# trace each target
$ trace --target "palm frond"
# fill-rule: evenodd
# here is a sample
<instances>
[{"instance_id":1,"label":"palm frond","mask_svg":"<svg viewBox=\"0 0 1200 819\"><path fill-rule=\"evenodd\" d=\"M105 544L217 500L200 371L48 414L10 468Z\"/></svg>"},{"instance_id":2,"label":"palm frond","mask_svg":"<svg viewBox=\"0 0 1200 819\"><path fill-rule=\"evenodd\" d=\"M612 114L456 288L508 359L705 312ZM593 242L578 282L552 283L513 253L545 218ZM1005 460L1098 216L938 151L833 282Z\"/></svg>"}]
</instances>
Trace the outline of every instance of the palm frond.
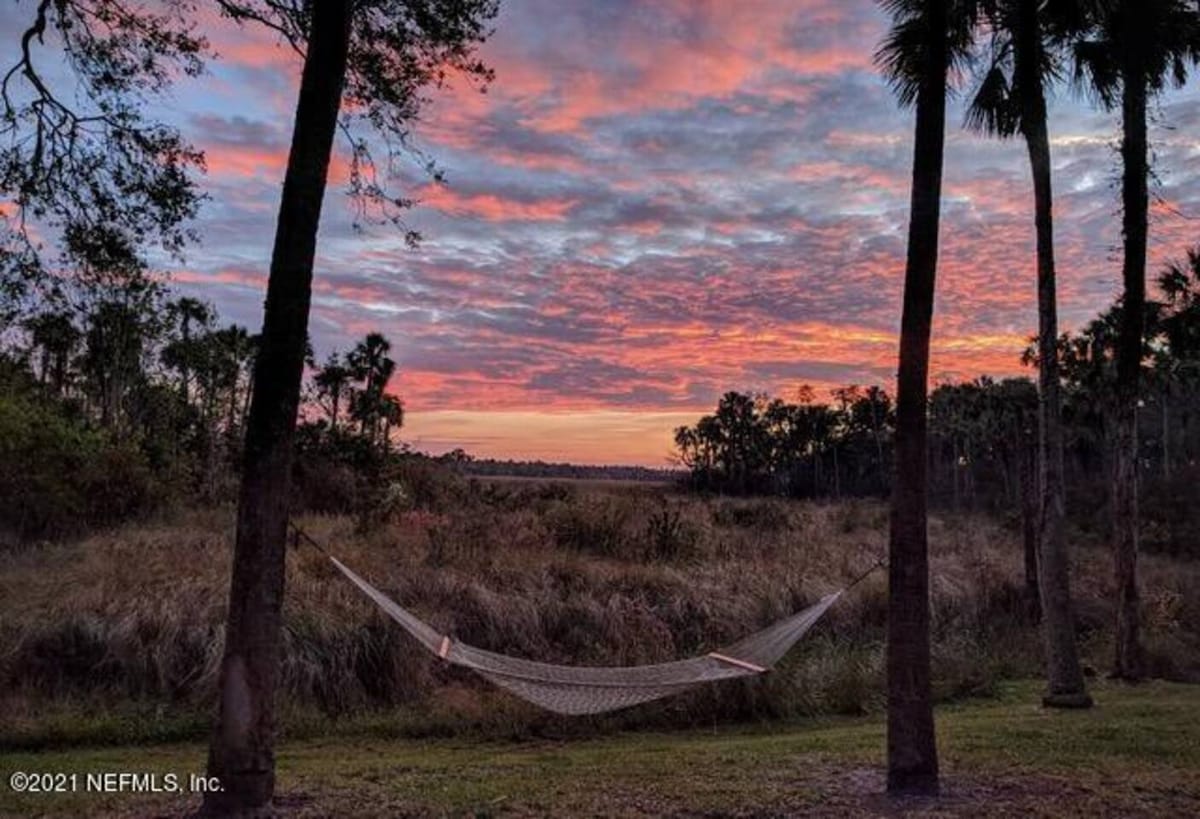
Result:
<instances>
[{"instance_id":1,"label":"palm frond","mask_svg":"<svg viewBox=\"0 0 1200 819\"><path fill-rule=\"evenodd\" d=\"M1160 273L1158 281L1159 288L1168 299L1173 301L1189 289L1189 279L1183 268L1177 262L1172 262Z\"/></svg>"},{"instance_id":2,"label":"palm frond","mask_svg":"<svg viewBox=\"0 0 1200 819\"><path fill-rule=\"evenodd\" d=\"M1121 84L1120 70L1113 43L1106 40L1093 39L1081 41L1075 44L1073 51L1074 62L1073 85L1076 90L1095 100L1103 108L1111 110L1118 103Z\"/></svg>"},{"instance_id":3,"label":"palm frond","mask_svg":"<svg viewBox=\"0 0 1200 819\"><path fill-rule=\"evenodd\" d=\"M1200 12L1193 1L1183 0L1091 0L1090 5L1091 36L1075 45L1075 85L1110 110L1117 104L1124 75L1136 75L1149 93L1158 94L1170 86L1183 86L1190 68L1200 61Z\"/></svg>"},{"instance_id":4,"label":"palm frond","mask_svg":"<svg viewBox=\"0 0 1200 819\"><path fill-rule=\"evenodd\" d=\"M874 56L875 63L880 69L903 107L909 107L916 101L926 66L933 2L940 2L944 5L947 72L962 74L969 65L982 0L879 0L881 7L893 17L894 23Z\"/></svg>"},{"instance_id":5,"label":"palm frond","mask_svg":"<svg viewBox=\"0 0 1200 819\"><path fill-rule=\"evenodd\" d=\"M875 63L879 67L902 107L909 107L915 102L921 83L925 58L926 25L923 19L916 16L899 19L885 37L874 57ZM898 5L903 0L896 0Z\"/></svg>"},{"instance_id":6,"label":"palm frond","mask_svg":"<svg viewBox=\"0 0 1200 819\"><path fill-rule=\"evenodd\" d=\"M976 37L979 32L985 0L949 0L946 23L948 52L947 50L948 67L952 72L965 73L965 69L970 65Z\"/></svg>"},{"instance_id":7,"label":"palm frond","mask_svg":"<svg viewBox=\"0 0 1200 819\"><path fill-rule=\"evenodd\" d=\"M994 64L980 82L965 113L964 124L967 129L989 135L1004 138L1010 137L1016 134L1019 121L1018 107L1009 78L1001 66Z\"/></svg>"}]
</instances>

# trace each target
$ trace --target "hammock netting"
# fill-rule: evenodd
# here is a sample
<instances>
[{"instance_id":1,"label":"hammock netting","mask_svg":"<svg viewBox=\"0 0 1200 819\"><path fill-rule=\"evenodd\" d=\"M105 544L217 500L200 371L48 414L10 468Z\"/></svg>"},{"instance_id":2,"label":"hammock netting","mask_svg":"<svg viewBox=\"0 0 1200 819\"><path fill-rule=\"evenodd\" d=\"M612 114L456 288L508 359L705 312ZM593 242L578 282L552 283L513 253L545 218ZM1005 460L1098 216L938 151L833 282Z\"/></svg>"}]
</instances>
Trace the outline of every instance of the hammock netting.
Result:
<instances>
[{"instance_id":1,"label":"hammock netting","mask_svg":"<svg viewBox=\"0 0 1200 819\"><path fill-rule=\"evenodd\" d=\"M429 651L449 663L472 670L498 686L531 703L554 712L567 715L597 714L659 699L711 682L763 674L790 650L842 594L842 590L823 597L813 605L717 651L702 656L666 663L627 667L590 667L547 664L504 655L467 645L442 634L406 610L336 559L329 557L338 570Z\"/></svg>"}]
</instances>

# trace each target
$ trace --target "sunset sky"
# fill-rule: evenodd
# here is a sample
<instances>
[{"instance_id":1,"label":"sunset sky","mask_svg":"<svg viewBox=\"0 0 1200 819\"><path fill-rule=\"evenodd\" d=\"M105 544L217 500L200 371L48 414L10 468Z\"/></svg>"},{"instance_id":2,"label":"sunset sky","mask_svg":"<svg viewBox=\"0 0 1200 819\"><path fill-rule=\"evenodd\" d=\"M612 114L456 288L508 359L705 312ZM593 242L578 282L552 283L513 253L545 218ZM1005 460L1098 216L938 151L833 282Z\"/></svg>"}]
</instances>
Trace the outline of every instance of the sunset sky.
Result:
<instances>
[{"instance_id":1,"label":"sunset sky","mask_svg":"<svg viewBox=\"0 0 1200 819\"><path fill-rule=\"evenodd\" d=\"M787 395L807 381L822 390L846 383L893 385L911 161L911 113L899 110L871 63L887 21L871 0L640 0L506 0L484 55L498 75L485 96L457 81L428 108L415 140L445 169L448 185L434 187L415 164L395 184L420 202L409 221L427 237L420 250L406 250L399 232L379 225L354 234L351 208L336 183L328 196L319 245L312 332L319 357L375 329L391 338L401 374L392 385L407 405L406 440L429 452L461 447L478 456L664 465L674 426L693 421L729 388ZM181 288L216 305L224 318L257 328L299 68L292 54L264 33L223 24L210 35L221 56L206 77L179 84L164 111L208 157L201 237L174 278ZM1018 373L1018 355L1035 327L1031 195L1023 144L988 141L964 134L960 100L950 110L934 354L936 380ZM1093 317L1117 292L1119 250L1115 119L1063 90L1052 103L1061 311L1068 328ZM1163 97L1154 128L1160 202L1152 209L1152 259L1180 256L1195 235L1200 97L1189 91Z\"/></svg>"}]
</instances>

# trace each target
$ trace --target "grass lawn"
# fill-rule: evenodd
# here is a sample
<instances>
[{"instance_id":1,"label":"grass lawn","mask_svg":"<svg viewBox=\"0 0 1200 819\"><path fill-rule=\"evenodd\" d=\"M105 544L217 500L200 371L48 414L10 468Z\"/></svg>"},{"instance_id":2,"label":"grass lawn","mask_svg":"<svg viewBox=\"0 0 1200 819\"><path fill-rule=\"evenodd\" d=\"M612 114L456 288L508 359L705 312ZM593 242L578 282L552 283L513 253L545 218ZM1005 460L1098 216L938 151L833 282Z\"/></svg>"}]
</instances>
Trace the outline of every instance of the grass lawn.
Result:
<instances>
[{"instance_id":1,"label":"grass lawn","mask_svg":"<svg viewBox=\"0 0 1200 819\"><path fill-rule=\"evenodd\" d=\"M288 742L280 748L278 814L290 816L521 815L891 815L1200 816L1200 687L1156 682L1135 687L1099 682L1094 689L1099 706L1087 712L1053 712L1039 708L1036 682L1005 684L997 699L967 701L938 709L944 788L938 799L895 801L883 797L883 724L879 717L719 727L715 730L668 733L626 733L582 740L517 742L450 740L394 740L353 723L336 736ZM0 815L101 815L134 816L180 815L199 804L195 796L134 793L86 793L82 774L89 772L175 773L181 778L203 771L204 745L194 743L7 753L0 757ZM78 773L79 793L15 795L6 782L13 771Z\"/></svg>"}]
</instances>

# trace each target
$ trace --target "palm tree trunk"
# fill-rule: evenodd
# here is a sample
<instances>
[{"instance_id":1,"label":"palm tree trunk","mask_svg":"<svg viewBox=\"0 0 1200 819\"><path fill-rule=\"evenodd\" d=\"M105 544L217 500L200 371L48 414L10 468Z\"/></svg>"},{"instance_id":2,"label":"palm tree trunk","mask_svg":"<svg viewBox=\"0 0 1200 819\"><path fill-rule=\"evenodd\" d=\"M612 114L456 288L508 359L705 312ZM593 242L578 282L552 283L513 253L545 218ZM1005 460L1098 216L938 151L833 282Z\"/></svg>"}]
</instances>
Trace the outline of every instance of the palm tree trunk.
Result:
<instances>
[{"instance_id":1,"label":"palm tree trunk","mask_svg":"<svg viewBox=\"0 0 1200 819\"><path fill-rule=\"evenodd\" d=\"M890 515L887 666L888 689L888 791L931 793L938 790L938 765L930 686L930 614L927 534L927 398L930 342L938 248L945 123L946 65L946 3L932 0L927 7L929 39L924 44L926 63L917 98L911 203L899 352L894 479Z\"/></svg>"},{"instance_id":2,"label":"palm tree trunk","mask_svg":"<svg viewBox=\"0 0 1200 819\"><path fill-rule=\"evenodd\" d=\"M1137 581L1138 526L1137 469L1137 405L1143 344L1145 297L1145 273L1148 225L1148 147L1146 113L1147 94L1142 72L1137 65L1123 65L1123 138L1121 150L1123 166L1122 192L1124 248L1123 271L1124 294L1117 354L1116 416L1112 440L1111 503L1117 594L1116 637L1113 677L1138 680L1143 676L1143 660L1139 634L1139 595Z\"/></svg>"},{"instance_id":3,"label":"palm tree trunk","mask_svg":"<svg viewBox=\"0 0 1200 819\"><path fill-rule=\"evenodd\" d=\"M1041 28L1038 22L1038 0L1022 0L1014 63L1024 89L1022 123L1033 178L1037 256L1039 399L1038 474L1041 491L1041 507L1037 561L1038 587L1041 603L1048 686L1042 704L1053 707L1088 707L1093 703L1087 692L1079 660L1070 587L1070 561L1065 538L1065 491L1059 362L1056 281L1053 234L1051 161L1045 100L1042 90Z\"/></svg>"},{"instance_id":4,"label":"palm tree trunk","mask_svg":"<svg viewBox=\"0 0 1200 819\"><path fill-rule=\"evenodd\" d=\"M280 664L285 545L293 441L303 366L316 240L346 66L352 8L352 0L327 0L312 5L311 29L301 83L270 268L264 322L247 430L223 662L221 667L219 718L211 739L208 772L222 783L222 791L206 794L204 811L217 816L263 807L272 797L274 788L274 697Z\"/></svg>"}]
</instances>

